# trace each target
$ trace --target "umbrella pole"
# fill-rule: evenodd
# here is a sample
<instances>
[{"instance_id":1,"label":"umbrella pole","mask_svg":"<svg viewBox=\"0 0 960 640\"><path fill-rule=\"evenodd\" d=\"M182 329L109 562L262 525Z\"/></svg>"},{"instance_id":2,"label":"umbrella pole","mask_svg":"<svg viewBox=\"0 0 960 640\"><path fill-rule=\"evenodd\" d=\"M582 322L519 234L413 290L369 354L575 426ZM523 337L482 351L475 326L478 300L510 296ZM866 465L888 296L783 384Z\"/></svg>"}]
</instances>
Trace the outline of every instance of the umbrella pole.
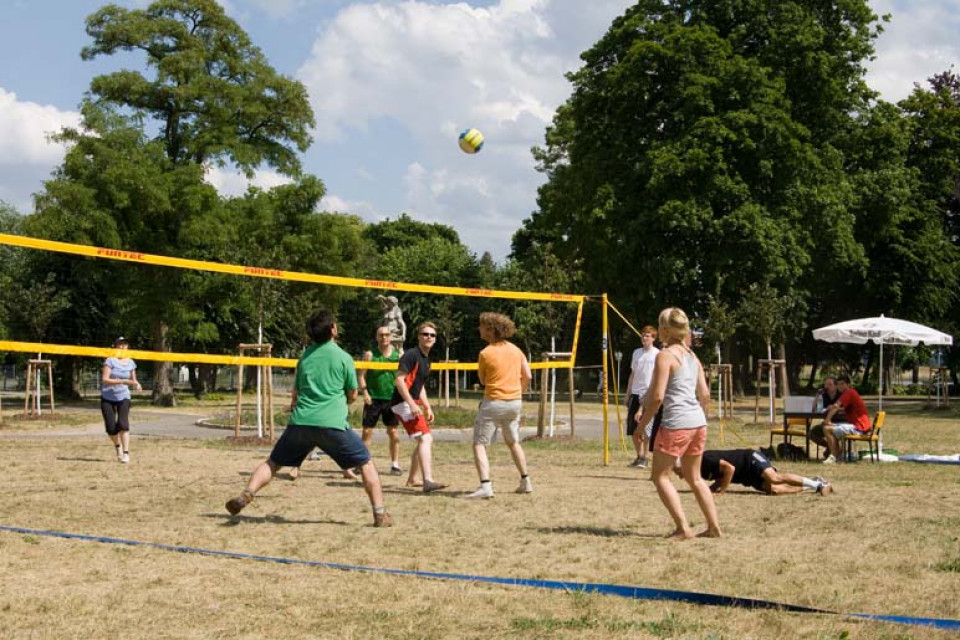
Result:
<instances>
[{"instance_id":1,"label":"umbrella pole","mask_svg":"<svg viewBox=\"0 0 960 640\"><path fill-rule=\"evenodd\" d=\"M884 371L883 364L883 340L881 337L880 342L880 362L879 379L880 383L879 390L879 411L883 411L883 393L884 395L883 378ZM877 458L879 463L882 452L882 430L878 438L877 447Z\"/></svg>"}]
</instances>

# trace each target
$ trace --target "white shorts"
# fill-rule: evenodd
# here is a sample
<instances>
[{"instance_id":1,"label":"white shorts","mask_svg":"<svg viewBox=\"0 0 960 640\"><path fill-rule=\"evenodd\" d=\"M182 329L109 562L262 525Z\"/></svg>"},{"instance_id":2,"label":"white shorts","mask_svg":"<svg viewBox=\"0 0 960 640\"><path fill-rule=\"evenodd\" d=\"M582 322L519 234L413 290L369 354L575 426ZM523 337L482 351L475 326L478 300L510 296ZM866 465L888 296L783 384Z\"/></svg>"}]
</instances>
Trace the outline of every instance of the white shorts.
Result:
<instances>
[{"instance_id":1,"label":"white shorts","mask_svg":"<svg viewBox=\"0 0 960 640\"><path fill-rule=\"evenodd\" d=\"M485 400L481 402L474 427L474 444L489 445L495 440L497 430L502 430L504 441L508 444L513 444L519 440L519 424L521 415L522 399L510 400Z\"/></svg>"},{"instance_id":2,"label":"white shorts","mask_svg":"<svg viewBox=\"0 0 960 640\"><path fill-rule=\"evenodd\" d=\"M849 435L855 435L865 433L856 429L856 427L851 423L842 422L836 423L832 426L832 431L834 436L839 439Z\"/></svg>"}]
</instances>

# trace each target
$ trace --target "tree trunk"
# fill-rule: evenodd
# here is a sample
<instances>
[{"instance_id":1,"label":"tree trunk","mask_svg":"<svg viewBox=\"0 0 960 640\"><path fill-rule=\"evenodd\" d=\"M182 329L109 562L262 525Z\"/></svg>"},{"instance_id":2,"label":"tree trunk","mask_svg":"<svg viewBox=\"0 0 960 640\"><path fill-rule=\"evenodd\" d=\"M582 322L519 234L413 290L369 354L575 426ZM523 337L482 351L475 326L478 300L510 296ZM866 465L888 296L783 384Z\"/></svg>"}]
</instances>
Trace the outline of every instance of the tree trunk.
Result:
<instances>
[{"instance_id":1,"label":"tree trunk","mask_svg":"<svg viewBox=\"0 0 960 640\"><path fill-rule=\"evenodd\" d=\"M203 395L203 389L202 382L197 372L198 365L195 363L191 363L187 365L188 373L188 378L192 393L197 400L201 399Z\"/></svg>"},{"instance_id":2,"label":"tree trunk","mask_svg":"<svg viewBox=\"0 0 960 640\"><path fill-rule=\"evenodd\" d=\"M212 393L216 391L218 370L218 366L213 364L203 364L202 362L199 366L199 376L204 394L205 393Z\"/></svg>"},{"instance_id":3,"label":"tree trunk","mask_svg":"<svg viewBox=\"0 0 960 640\"><path fill-rule=\"evenodd\" d=\"M173 362L156 362L154 366L154 380L152 396L152 404L160 406L176 406L176 400L173 389L172 380ZM160 319L154 319L152 329L154 350L160 352L170 352L169 329L168 325Z\"/></svg>"}]
</instances>

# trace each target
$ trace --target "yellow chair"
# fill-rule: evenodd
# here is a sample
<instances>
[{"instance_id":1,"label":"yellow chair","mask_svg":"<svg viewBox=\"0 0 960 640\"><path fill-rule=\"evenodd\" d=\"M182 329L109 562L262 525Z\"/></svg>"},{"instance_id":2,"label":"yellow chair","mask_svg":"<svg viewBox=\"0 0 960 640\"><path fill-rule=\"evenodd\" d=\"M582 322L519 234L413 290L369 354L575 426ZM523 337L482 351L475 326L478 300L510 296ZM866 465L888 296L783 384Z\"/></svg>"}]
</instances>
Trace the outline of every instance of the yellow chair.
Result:
<instances>
[{"instance_id":1,"label":"yellow chair","mask_svg":"<svg viewBox=\"0 0 960 640\"><path fill-rule=\"evenodd\" d=\"M845 460L852 458L853 442L867 442L869 447L871 461L877 462L879 455L874 456L874 443L877 443L877 454L879 454L879 441L880 433L884 423L886 412L881 410L876 415L870 431L860 434L845 436L843 439L843 445L845 453Z\"/></svg>"},{"instance_id":2,"label":"yellow chair","mask_svg":"<svg viewBox=\"0 0 960 640\"><path fill-rule=\"evenodd\" d=\"M775 435L783 436L784 442L790 442L793 436L797 436L806 438L807 434L807 424L808 420L804 418L788 418L782 426L776 427L770 429L770 446L773 447L773 439Z\"/></svg>"}]
</instances>

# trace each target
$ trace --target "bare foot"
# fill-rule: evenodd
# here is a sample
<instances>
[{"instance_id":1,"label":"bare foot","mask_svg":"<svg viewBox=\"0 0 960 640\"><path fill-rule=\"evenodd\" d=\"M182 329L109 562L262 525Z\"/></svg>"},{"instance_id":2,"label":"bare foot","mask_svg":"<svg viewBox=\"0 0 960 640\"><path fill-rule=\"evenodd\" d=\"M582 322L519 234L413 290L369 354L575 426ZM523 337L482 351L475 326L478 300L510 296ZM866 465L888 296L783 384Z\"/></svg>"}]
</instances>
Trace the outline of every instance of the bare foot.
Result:
<instances>
[{"instance_id":1,"label":"bare foot","mask_svg":"<svg viewBox=\"0 0 960 640\"><path fill-rule=\"evenodd\" d=\"M417 488L422 486L422 483L415 481L409 480L405 483L405 487L410 488Z\"/></svg>"},{"instance_id":2,"label":"bare foot","mask_svg":"<svg viewBox=\"0 0 960 640\"><path fill-rule=\"evenodd\" d=\"M701 538L718 538L722 537L722 532L718 529L708 529L699 533L696 537Z\"/></svg>"},{"instance_id":3,"label":"bare foot","mask_svg":"<svg viewBox=\"0 0 960 640\"><path fill-rule=\"evenodd\" d=\"M692 531L682 529L678 529L664 537L669 540L679 541L682 540L690 539L694 537Z\"/></svg>"},{"instance_id":4,"label":"bare foot","mask_svg":"<svg viewBox=\"0 0 960 640\"><path fill-rule=\"evenodd\" d=\"M360 479L355 472L351 469L343 469L342 474L343 478L346 479L356 481Z\"/></svg>"},{"instance_id":5,"label":"bare foot","mask_svg":"<svg viewBox=\"0 0 960 640\"><path fill-rule=\"evenodd\" d=\"M291 480L295 480L299 477L300 469L299 467L293 467L288 471L288 475L290 479Z\"/></svg>"}]
</instances>

